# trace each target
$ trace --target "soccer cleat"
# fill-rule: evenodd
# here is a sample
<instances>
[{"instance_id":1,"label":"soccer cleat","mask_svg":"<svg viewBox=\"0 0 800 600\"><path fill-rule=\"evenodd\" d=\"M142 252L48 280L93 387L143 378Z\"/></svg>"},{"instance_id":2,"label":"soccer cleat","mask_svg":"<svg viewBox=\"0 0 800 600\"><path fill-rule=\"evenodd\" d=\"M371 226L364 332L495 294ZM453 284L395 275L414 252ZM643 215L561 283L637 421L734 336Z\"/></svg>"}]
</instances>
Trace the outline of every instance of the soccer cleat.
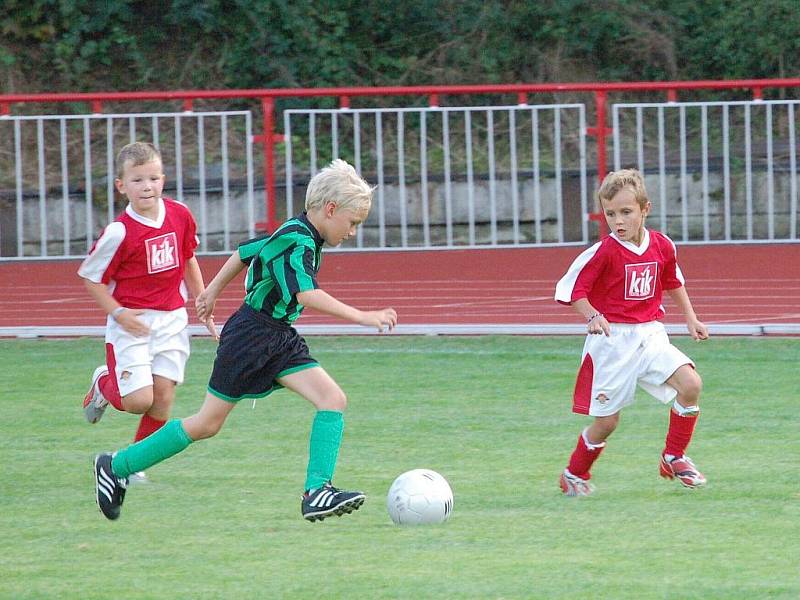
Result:
<instances>
[{"instance_id":1,"label":"soccer cleat","mask_svg":"<svg viewBox=\"0 0 800 600\"><path fill-rule=\"evenodd\" d=\"M668 457L662 454L660 464L660 476L669 479L677 479L685 488L694 489L705 485L707 481L703 474L699 472L691 459L687 456L666 458Z\"/></svg>"},{"instance_id":2,"label":"soccer cleat","mask_svg":"<svg viewBox=\"0 0 800 600\"><path fill-rule=\"evenodd\" d=\"M96 455L94 463L96 486L96 501L102 513L110 520L115 520L119 517L121 506L124 500L127 484L127 480L118 478L113 472L111 467L112 459L112 454L108 453L104 453Z\"/></svg>"},{"instance_id":3,"label":"soccer cleat","mask_svg":"<svg viewBox=\"0 0 800 600\"><path fill-rule=\"evenodd\" d=\"M128 485L135 485L148 484L151 482L144 471L138 471L140 472L131 473L128 478Z\"/></svg>"},{"instance_id":4,"label":"soccer cleat","mask_svg":"<svg viewBox=\"0 0 800 600\"><path fill-rule=\"evenodd\" d=\"M102 394L98 385L99 378L108 373L107 366L103 365L96 368L92 377L92 382L83 402L83 407L85 416L88 422L93 424L98 422L102 417L108 405L107 401Z\"/></svg>"},{"instance_id":5,"label":"soccer cleat","mask_svg":"<svg viewBox=\"0 0 800 600\"><path fill-rule=\"evenodd\" d=\"M327 483L312 492L307 492L303 495L301 507L303 518L311 522L320 521L332 515L340 516L357 510L364 503L365 495L361 492L351 492L338 489Z\"/></svg>"},{"instance_id":6,"label":"soccer cleat","mask_svg":"<svg viewBox=\"0 0 800 600\"><path fill-rule=\"evenodd\" d=\"M585 479L575 476L566 469L565 468L560 477L559 484L562 491L565 495L573 497L578 496L587 496L593 493L595 489L595 486Z\"/></svg>"}]
</instances>

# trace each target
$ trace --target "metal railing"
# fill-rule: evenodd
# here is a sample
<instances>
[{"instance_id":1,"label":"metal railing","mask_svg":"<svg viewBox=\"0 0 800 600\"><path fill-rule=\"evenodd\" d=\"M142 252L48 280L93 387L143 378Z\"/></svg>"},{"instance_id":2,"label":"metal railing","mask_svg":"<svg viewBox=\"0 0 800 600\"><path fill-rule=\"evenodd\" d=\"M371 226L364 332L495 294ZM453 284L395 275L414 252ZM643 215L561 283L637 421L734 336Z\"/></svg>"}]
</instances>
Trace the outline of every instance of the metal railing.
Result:
<instances>
[{"instance_id":1,"label":"metal railing","mask_svg":"<svg viewBox=\"0 0 800 600\"><path fill-rule=\"evenodd\" d=\"M428 156L428 162L439 160L442 167L441 173L427 173L429 181L439 177L442 183L450 180L450 193L458 189L471 177L473 182L492 181L491 169L487 157L485 167L479 163L482 159L474 153L472 157L472 172L468 169L469 161L466 142L467 130L474 127L464 128L467 117L474 122L476 118L483 119L482 114L507 113L514 107L501 106L509 103L507 99L515 99L520 110L514 112L519 115L543 105L552 97L569 99L573 105L582 103L586 106L592 104L593 122L582 128L582 136L591 139L593 143L586 143L584 150L569 155L568 161L581 162L581 155L585 157L586 167L574 173L562 163L561 174L561 182L586 180L585 186L589 189L594 189L598 180L607 172L607 142L616 130L607 125L607 115L611 98L623 100L636 96L646 95L651 98L655 95L665 94L667 103L660 105L669 113L669 107L675 105L679 94L692 93L702 90L710 93L714 91L730 93L731 90L747 90L756 102L763 100L764 90L771 89L790 90L800 87L800 79L713 81L630 82L606 83L531 84L483 85L433 86L387 87L365 88L359 87L300 89L209 90L126 92L117 92L38 94L14 94L0 95L0 124L13 123L21 117L11 115L22 104L25 113L38 112L40 105L47 104L84 103L93 114L64 117L69 124L71 119L79 120L88 118L101 120L111 117L120 117L123 121L132 117L120 112L117 107L126 103L160 103L159 107L165 104L180 103L182 118L189 118L202 113L195 111L197 103L215 102L219 104L235 101L239 106L244 102L256 101L260 106L261 131L248 133L246 143L248 153L259 175L250 170L255 181L248 188L248 201L253 201L253 209L247 211L249 221L248 230L272 230L280 223L282 207L289 205L293 210L298 207L294 200L287 204L286 198L279 198L279 175L286 175L277 158L281 154L285 155L285 151L279 154L277 145L286 142L296 150L304 144L310 144L310 138L295 140L291 134L287 138L285 133L276 132L276 115L279 111L275 104L290 100L295 107L299 101L313 104L316 100L329 102L332 98L338 105L342 120L348 114L355 114L359 109L351 107L352 100L359 97L362 103L365 98L380 98L386 99L401 96L408 98L407 103L418 106L420 98L429 105L425 112L447 114L448 118L459 119L458 123L463 132L463 139L459 138L450 148L450 167L449 176L445 169L448 162L442 157ZM594 208L591 201L584 201L586 191L569 191L566 196L563 189L557 196L564 207L564 199L569 199L568 205L571 210L574 204L579 206L579 233L573 232L572 219L562 218L563 232L558 224L554 226L541 222L539 230L536 224L541 220L534 217L529 224L522 218L517 218L516 225L513 216L509 222L511 232L509 237L505 237L504 225L500 226L503 219L496 217L494 221L491 216L491 202L488 202L489 217L485 221L488 225L488 235L484 236L480 215L480 211L484 208L484 203L474 196L471 202L473 217L470 221L470 200L467 201L467 215L465 223L457 225L455 221L451 224L449 237L445 223L443 242L444 247L483 242L490 244L531 244L556 243L568 243L574 240L581 242L594 238L605 231L605 223L603 217ZM768 176L765 185L774 185L771 201L768 187L766 195L767 201L765 206L772 208L773 212L771 217L766 212L763 219L766 224L765 234L761 234L761 221L763 216L759 214L757 176L760 167L754 162L749 170L751 179L750 192L753 210L752 225L752 234L748 234L747 222L745 220L745 232L743 236L738 235L733 216L737 214L736 202L737 192L731 186L731 232L730 239L757 240L765 239L778 241L783 239L796 240L797 224L790 220L787 238L782 237L783 216L783 196L776 191L779 185L775 180L770 184ZM683 219L683 206L680 210L680 224L669 215L676 212L675 206L668 207L664 202L667 230L672 231L677 227L677 239L691 241L698 226L701 234L695 239L712 241L718 238L714 224L713 209L715 191L709 179L707 196L709 200L708 218L705 217L704 207L699 210L703 215L698 225L691 219L696 219L686 202L687 219ZM406 230L404 236L401 220L399 226L391 225L389 221L384 221L384 240L389 247L414 247L417 242L414 236L418 235L423 246L429 243L433 246L439 224L429 221L427 239L423 222L418 234L409 227L411 214L406 213ZM65 249L63 240L74 237L76 224L70 220L74 215L69 208L69 201L65 212L62 191L61 198L61 221L57 228L61 231L67 228L69 235L64 235L60 251L53 248L52 252L57 256L79 254L88 242L88 235L77 248L71 244ZM202 201L199 209L195 210L197 216L199 210L199 220L207 219L204 230L209 233L201 249L208 252L222 251L231 245L231 234L226 239L223 233L221 242L217 241L216 233L212 231L214 218L202 217ZM401 175L399 165L395 173L385 173L381 176L384 184L398 183L397 195L406 194L406 200L412 192L407 183L413 180L407 167ZM10 230L16 234L17 225L16 217L9 219L10 214L17 215L4 203L0 208L0 241L13 239ZM31 252L37 256L51 256L50 229L53 223L45 224L38 222L35 227L39 236L37 251ZM450 97L463 97L468 96L492 105L491 107L476 107L472 105L457 107L442 107L442 101ZM44 173L45 187L51 190L65 187L63 181L55 183L55 187L48 182L63 175L57 157L52 164L57 165L52 169L46 168ZM302 176L291 162L289 168L292 172L290 185L286 187L286 194L295 197L295 185ZM33 211L41 215L43 205L45 212L51 200L46 198L43 202L40 195L32 203ZM498 175L497 164L510 159L511 150L509 145L508 156L495 161L495 171L494 182L496 195L498 184L506 174ZM13 258L19 254L18 242L16 240L11 251L0 248L0 258ZM10 170L4 167L0 172L0 179L16 181L15 166ZM686 172L690 173L694 168L691 162L693 147L687 141L686 154ZM628 157L625 142L620 141L620 164L628 164ZM9 143L13 146L14 133L0 133L0 144ZM789 214L796 214L795 192L789 191ZM786 164L789 171L794 172L796 166L790 155L778 168L783 169ZM518 183L521 177L528 177L533 181L535 168L532 162L531 173L523 173L522 167L517 171ZM30 157L38 156L31 164L36 165L35 169L39 169L38 148L34 155L24 149L20 149L23 154ZM407 122L410 117L419 119L420 109L405 111L411 113L401 118ZM260 187L263 180L263 202L254 201L254 195ZM10 205L16 210L17 199L16 184L12 184L10 189L14 190ZM50 164L47 154L60 146L57 145L45 145L45 163ZM483 129L471 134L473 139L481 139L481 135L485 137L485 129L489 126L484 124ZM141 113L133 115L136 119L152 119L152 113ZM618 115L621 120L617 128L624 130L627 126L622 111ZM113 115L101 114L110 103L115 107ZM684 186L688 194L692 189L687 174ZM391 211L384 205L384 219L391 219ZM651 159L647 158L645 168L646 172L652 172ZM104 205L103 219L107 219L111 211L108 206ZM441 191L445 198L441 206L447 207L446 184ZM407 137L403 136L403 152L408 155ZM732 160L729 173L734 173L739 164ZM687 112L687 131L691 130L692 117ZM24 174L31 168L27 163L21 167L23 173L22 178L28 177ZM463 169L458 168L453 160L453 156L462 161ZM709 145L714 138L715 133L711 129L709 120ZM99 181L97 173L91 172L91 181L95 182ZM650 151L649 141L643 145L645 155ZM464 147L462 155L457 156L452 151ZM713 172L713 160L709 157L709 173ZM23 189L22 195L27 203L29 192ZM81 228L86 221L90 226L96 224L81 218ZM108 198L109 182L103 180ZM260 151L254 154L254 145L261 145ZM510 179L515 170L509 168L507 174ZM378 240L376 245L380 245L380 225L378 225ZM722 238L728 239L724 224ZM403 114L402 110L394 109L394 115ZM572 101L585 96L586 102ZM745 207L747 202L747 186L745 182ZM74 176L77 172L70 167L68 172ZM592 220L598 224L598 230L592 227ZM98 195L92 195L93 202L98 202ZM748 169L745 164L743 172L747 178ZM524 195L519 195L517 199L517 207ZM665 123L666 131L671 134L670 126ZM661 189L653 188L660 198ZM702 141L699 155L702 164ZM789 187L796 185L790 177ZM66 188L72 189L72 183L68 181ZM403 192L401 181L407 181ZM67 148L68 156L72 150L68 143ZM26 229L23 233L23 244L26 239ZM362 247L369 247L362 238ZM531 104L531 98L537 98L537 102ZM653 125L643 125L645 131ZM665 146L665 157L669 157L669 153ZM173 175L177 176L178 170L176 165ZM451 195L451 212L453 211L452 200L454 196ZM402 208L398 207L401 212L399 219L402 220ZM702 117L699 117L700 126L702 129ZM34 177L41 179L38 171ZM464 227L464 235L458 228ZM397 152L399 147L394 147L392 151ZM396 120L391 127L396 129ZM4 151L14 153L16 149ZM28 227L26 220L22 228ZM776 157L773 150L772 161ZM490 102L485 102L487 98L491 98ZM137 133L141 129L136 125ZM700 197L706 192L700 191ZM540 198L540 210L543 205ZM422 127L421 120L417 127ZM573 199L580 197L580 202ZM495 204L496 212L499 205ZM528 237L532 229L533 234ZM469 195L468 189L464 192ZM203 184L198 183L198 188ZM724 199L724 187L722 193Z\"/></svg>"},{"instance_id":2,"label":"metal railing","mask_svg":"<svg viewBox=\"0 0 800 600\"><path fill-rule=\"evenodd\" d=\"M121 146L132 141L151 141L161 149L167 179L165 194L189 205L197 220L201 252L231 251L240 237L254 235L255 216L252 147L252 119L249 111L181 113L141 113L78 115L6 116L0 120L0 150L4 167L0 174L0 211L5 227L0 229L0 254L3 258L84 256L103 227L113 220L125 203L116 197L114 183L115 155Z\"/></svg>"},{"instance_id":3,"label":"metal railing","mask_svg":"<svg viewBox=\"0 0 800 600\"><path fill-rule=\"evenodd\" d=\"M587 180L585 107L581 104L533 106L447 107L372 109L286 110L284 115L286 214L290 215L302 209L302 203L295 201L295 187L302 193L308 178L327 162L338 157L348 159L358 171L371 173L377 186L375 208L350 247L363 248L393 248L514 245L577 242L585 243L588 239L587 209ZM300 173L301 183L295 186L295 177Z\"/></svg>"},{"instance_id":4,"label":"metal railing","mask_svg":"<svg viewBox=\"0 0 800 600\"><path fill-rule=\"evenodd\" d=\"M798 101L759 101L732 102L640 103L616 104L612 107L614 151L614 167L635 166L643 173L653 205L652 217L657 227L680 242L797 241L798 219L797 147L796 124Z\"/></svg>"}]
</instances>

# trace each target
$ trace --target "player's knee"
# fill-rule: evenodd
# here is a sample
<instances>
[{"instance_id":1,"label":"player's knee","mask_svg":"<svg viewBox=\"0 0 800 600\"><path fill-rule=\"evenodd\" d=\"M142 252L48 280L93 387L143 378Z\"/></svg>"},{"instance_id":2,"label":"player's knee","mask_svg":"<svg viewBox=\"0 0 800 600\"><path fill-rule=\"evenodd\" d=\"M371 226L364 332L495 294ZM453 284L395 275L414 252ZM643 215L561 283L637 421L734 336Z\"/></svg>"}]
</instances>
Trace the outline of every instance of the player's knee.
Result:
<instances>
[{"instance_id":1,"label":"player's knee","mask_svg":"<svg viewBox=\"0 0 800 600\"><path fill-rule=\"evenodd\" d=\"M702 379L697 373L693 371L693 376L690 377L684 388L684 397L692 399L695 406L699 401L699 397L701 393L703 385Z\"/></svg>"},{"instance_id":2,"label":"player's knee","mask_svg":"<svg viewBox=\"0 0 800 600\"><path fill-rule=\"evenodd\" d=\"M345 411L347 404L347 398L344 392L339 388L328 393L323 403L323 407L325 410L329 410L341 412Z\"/></svg>"},{"instance_id":3,"label":"player's knee","mask_svg":"<svg viewBox=\"0 0 800 600\"><path fill-rule=\"evenodd\" d=\"M146 388L135 391L121 398L122 405L126 412L137 414L143 414L148 412L153 405L153 399L152 388Z\"/></svg>"},{"instance_id":4,"label":"player's knee","mask_svg":"<svg viewBox=\"0 0 800 600\"><path fill-rule=\"evenodd\" d=\"M207 439L213 437L221 430L224 420L216 419L199 419L192 424L190 437L195 441L202 439Z\"/></svg>"}]
</instances>

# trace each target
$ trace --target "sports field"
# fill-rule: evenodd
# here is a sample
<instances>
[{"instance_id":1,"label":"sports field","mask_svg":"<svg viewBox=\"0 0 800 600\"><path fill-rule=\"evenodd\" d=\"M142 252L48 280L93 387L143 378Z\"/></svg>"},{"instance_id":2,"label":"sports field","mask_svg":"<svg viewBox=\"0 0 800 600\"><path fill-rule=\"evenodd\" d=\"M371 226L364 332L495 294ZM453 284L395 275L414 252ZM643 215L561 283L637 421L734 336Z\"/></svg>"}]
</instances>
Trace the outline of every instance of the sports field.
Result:
<instances>
[{"instance_id":1,"label":"sports field","mask_svg":"<svg viewBox=\"0 0 800 600\"><path fill-rule=\"evenodd\" d=\"M312 351L349 395L345 439L335 483L365 490L368 502L355 514L310 525L301 519L299 495L304 476L311 406L286 391L237 408L218 437L196 444L177 458L150 469L151 484L129 489L120 521L108 522L95 507L91 464L94 452L113 449L131 438L137 418L115 412L93 427L85 423L79 406L91 372L102 358L102 340L0 340L0 598L681 598L800 598L800 493L797 464L800 442L797 413L800 338L715 338L700 344L679 336L672 341L696 360L705 382L701 419L690 453L709 480L708 488L691 492L658 477L658 458L667 424L667 409L644 395L625 414L594 472L597 494L575 500L560 496L556 480L586 419L570 413L569 396L583 338L366 336L309 338ZM414 467L434 468L448 479L455 493L455 509L448 523L423 529L392 526L385 509L385 495L395 475ZM202 400L215 349L210 339L195 339L186 382L179 390L175 416L191 415Z\"/></svg>"}]
</instances>

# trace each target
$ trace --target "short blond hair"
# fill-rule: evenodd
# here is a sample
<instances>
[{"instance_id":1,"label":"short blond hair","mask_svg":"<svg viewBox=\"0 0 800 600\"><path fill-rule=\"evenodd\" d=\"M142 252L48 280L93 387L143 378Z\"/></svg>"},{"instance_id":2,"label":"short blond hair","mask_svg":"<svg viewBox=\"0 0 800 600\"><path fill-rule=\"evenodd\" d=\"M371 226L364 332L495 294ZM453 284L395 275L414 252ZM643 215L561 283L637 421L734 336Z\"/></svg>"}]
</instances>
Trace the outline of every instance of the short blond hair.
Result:
<instances>
[{"instance_id":1,"label":"short blond hair","mask_svg":"<svg viewBox=\"0 0 800 600\"><path fill-rule=\"evenodd\" d=\"M356 212L370 210L374 188L370 186L356 171L350 164L341 159L336 159L311 178L306 191L305 204L306 211L321 208L328 201L334 202L338 208L346 208Z\"/></svg>"},{"instance_id":2,"label":"short blond hair","mask_svg":"<svg viewBox=\"0 0 800 600\"><path fill-rule=\"evenodd\" d=\"M604 200L609 200L622 190L628 188L634 193L636 201L643 210L649 201L643 179L639 171L635 169L621 169L623 170L613 171L608 173L603 180L597 193L597 198L601 205Z\"/></svg>"},{"instance_id":3,"label":"short blond hair","mask_svg":"<svg viewBox=\"0 0 800 600\"><path fill-rule=\"evenodd\" d=\"M116 164L117 178L122 179L127 166L133 167L142 165L155 160L162 162L161 152L152 143L146 142L136 142L125 145L119 152L116 159Z\"/></svg>"}]
</instances>

